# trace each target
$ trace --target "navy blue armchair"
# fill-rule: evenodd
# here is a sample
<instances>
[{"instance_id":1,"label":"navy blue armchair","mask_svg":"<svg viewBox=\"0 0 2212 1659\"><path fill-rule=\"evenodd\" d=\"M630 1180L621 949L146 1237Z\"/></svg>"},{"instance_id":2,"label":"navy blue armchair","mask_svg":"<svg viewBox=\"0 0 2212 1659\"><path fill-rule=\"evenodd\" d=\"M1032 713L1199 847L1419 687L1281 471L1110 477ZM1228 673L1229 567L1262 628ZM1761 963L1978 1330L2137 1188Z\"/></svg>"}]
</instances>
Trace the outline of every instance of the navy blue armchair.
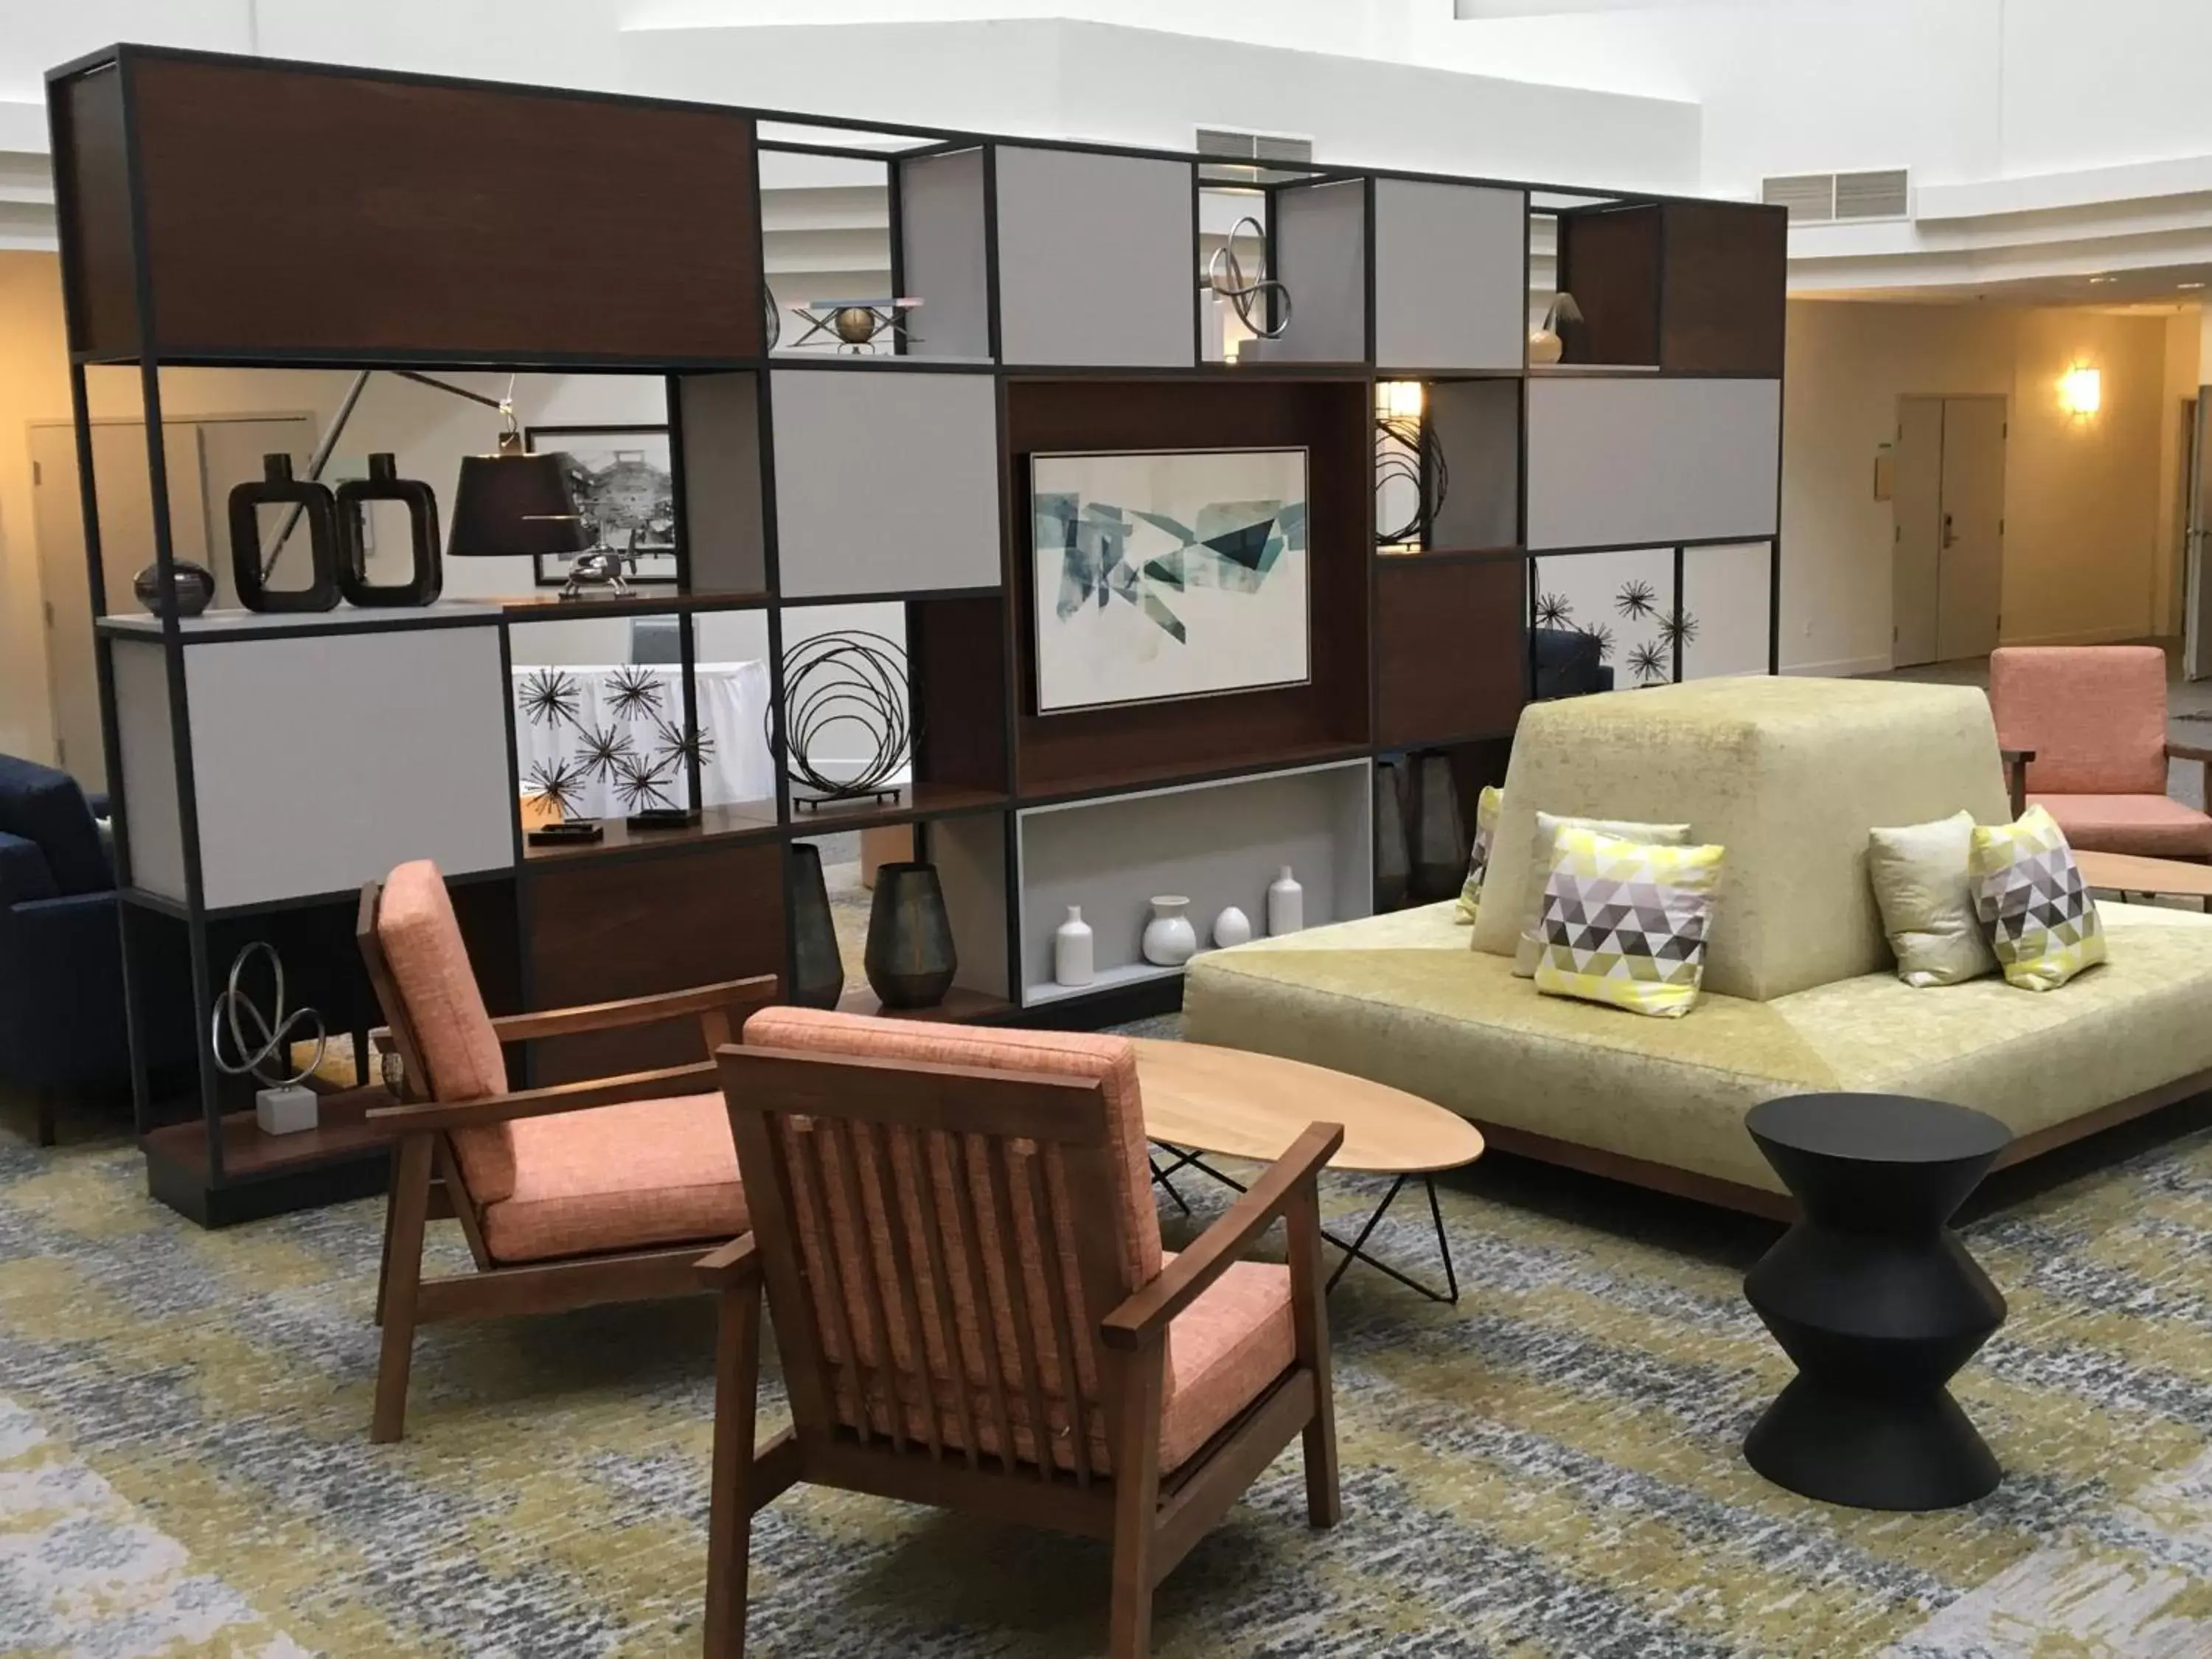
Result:
<instances>
[{"instance_id":1,"label":"navy blue armchair","mask_svg":"<svg viewBox=\"0 0 2212 1659\"><path fill-rule=\"evenodd\" d=\"M121 922L113 872L88 800L74 779L64 772L17 758L0 757L0 1084L33 1096L40 1144L52 1144L54 1099L60 1094L111 1087L130 1079L130 1061L125 1019ZM170 1007L162 1023L173 1048L180 1023L189 1042L188 1011Z\"/></svg>"}]
</instances>

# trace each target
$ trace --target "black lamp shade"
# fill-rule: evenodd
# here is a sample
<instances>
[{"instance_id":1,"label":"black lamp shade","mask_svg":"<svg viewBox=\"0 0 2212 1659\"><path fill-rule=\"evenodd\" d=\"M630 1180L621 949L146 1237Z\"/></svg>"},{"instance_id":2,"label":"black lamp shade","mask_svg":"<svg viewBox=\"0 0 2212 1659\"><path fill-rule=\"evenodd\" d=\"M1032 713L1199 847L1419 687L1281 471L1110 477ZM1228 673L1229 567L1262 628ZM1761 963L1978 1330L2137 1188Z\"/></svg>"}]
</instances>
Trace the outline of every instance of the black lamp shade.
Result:
<instances>
[{"instance_id":1,"label":"black lamp shade","mask_svg":"<svg viewBox=\"0 0 2212 1659\"><path fill-rule=\"evenodd\" d=\"M592 544L567 482L568 457L558 453L531 453L514 449L496 454L464 457L457 484L447 557L569 556L587 550Z\"/></svg>"}]
</instances>

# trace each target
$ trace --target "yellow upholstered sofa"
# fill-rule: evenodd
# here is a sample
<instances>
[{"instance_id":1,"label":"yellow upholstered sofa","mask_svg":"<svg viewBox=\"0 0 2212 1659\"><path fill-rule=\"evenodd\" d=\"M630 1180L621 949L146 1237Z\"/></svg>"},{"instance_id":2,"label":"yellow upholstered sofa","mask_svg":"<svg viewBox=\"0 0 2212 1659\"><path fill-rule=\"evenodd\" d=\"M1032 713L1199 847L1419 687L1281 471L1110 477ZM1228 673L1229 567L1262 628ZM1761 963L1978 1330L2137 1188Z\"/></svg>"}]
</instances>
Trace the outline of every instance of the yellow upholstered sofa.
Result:
<instances>
[{"instance_id":1,"label":"yellow upholstered sofa","mask_svg":"<svg viewBox=\"0 0 2212 1659\"><path fill-rule=\"evenodd\" d=\"M1865 868L1868 830L1971 811L1981 823L2008 819L2006 785L1987 699L1973 688L1765 678L1711 681L1532 705L1517 731L1480 915L1470 930L1446 903L1202 954L1188 967L1185 1001L1188 1038L1286 1055L1372 1078L1439 1102L1482 1125L1495 1146L1762 1212L1787 1214L1789 1200L1741 1125L1747 1109L1777 1095L1834 1091L1905 1093L1949 1100L1996 1115L2020 1136L2010 1158L2024 1157L2212 1085L2212 917L2107 902L2110 961L2054 993L2018 990L1995 976L1948 988L1910 988L1897 979ZM1674 1021L1549 996L1511 973L1538 811L1691 824L1693 839L1729 848L1699 1005Z\"/></svg>"}]
</instances>

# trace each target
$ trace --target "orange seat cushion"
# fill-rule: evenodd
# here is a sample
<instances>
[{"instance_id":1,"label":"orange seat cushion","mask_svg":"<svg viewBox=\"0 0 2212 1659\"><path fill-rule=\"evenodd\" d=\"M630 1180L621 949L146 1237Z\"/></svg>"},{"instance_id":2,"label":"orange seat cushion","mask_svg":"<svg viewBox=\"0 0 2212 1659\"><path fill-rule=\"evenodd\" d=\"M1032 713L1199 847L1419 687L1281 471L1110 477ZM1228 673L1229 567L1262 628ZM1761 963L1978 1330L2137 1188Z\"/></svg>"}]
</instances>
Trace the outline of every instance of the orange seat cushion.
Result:
<instances>
[{"instance_id":1,"label":"orange seat cushion","mask_svg":"<svg viewBox=\"0 0 2212 1659\"><path fill-rule=\"evenodd\" d=\"M2212 817L2160 793L2069 794L2035 793L2028 799L2049 811L2074 848L2158 857L2193 858L2212 857Z\"/></svg>"},{"instance_id":2,"label":"orange seat cushion","mask_svg":"<svg viewBox=\"0 0 2212 1659\"><path fill-rule=\"evenodd\" d=\"M1162 1424L1161 1468L1170 1471L1188 1461L1295 1361L1295 1337L1289 1269L1280 1264L1241 1261L1231 1266L1170 1324L1168 1337L1168 1384Z\"/></svg>"},{"instance_id":3,"label":"orange seat cushion","mask_svg":"<svg viewBox=\"0 0 2212 1659\"><path fill-rule=\"evenodd\" d=\"M750 1230L726 1106L720 1093L640 1101L518 1120L511 1126L515 1172L509 1196L484 1206L482 1223L486 1247L498 1261L516 1262L690 1242L725 1242Z\"/></svg>"}]
</instances>

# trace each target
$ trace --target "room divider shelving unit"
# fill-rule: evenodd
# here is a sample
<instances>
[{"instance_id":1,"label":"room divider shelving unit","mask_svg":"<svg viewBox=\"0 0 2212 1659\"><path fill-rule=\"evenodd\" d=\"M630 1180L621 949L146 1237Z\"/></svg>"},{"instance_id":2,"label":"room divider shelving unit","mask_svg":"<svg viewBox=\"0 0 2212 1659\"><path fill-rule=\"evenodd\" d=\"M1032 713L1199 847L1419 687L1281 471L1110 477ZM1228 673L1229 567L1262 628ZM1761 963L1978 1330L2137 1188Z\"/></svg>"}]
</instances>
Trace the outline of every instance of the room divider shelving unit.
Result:
<instances>
[{"instance_id":1,"label":"room divider shelving unit","mask_svg":"<svg viewBox=\"0 0 2212 1659\"><path fill-rule=\"evenodd\" d=\"M602 1000L788 967L787 846L837 830L908 824L942 874L962 962L954 1018L1092 1025L1173 1003L1179 977L1139 957L1144 897L1167 888L1259 917L1278 866L1297 868L1311 923L1364 915L1375 903L1373 781L1378 757L1448 750L1465 795L1497 773L1530 684L1530 607L1546 573L1593 556L1647 552L1738 621L1757 612L1759 658L1771 668L1778 540L1782 213L1765 208L1324 165L1245 181L1196 155L963 132L125 46L55 70L49 82L75 410L137 1037L151 952L187 950L197 1024L238 944L272 937L305 994L342 1029L374 1018L350 943L352 891L404 857L433 856L448 873L480 981L495 1010ZM152 559L164 594L175 580L161 444L149 441L153 547L101 546L86 376L104 365L135 371L149 433L160 433L163 369L195 366L501 370L664 377L677 480L676 589L560 607L537 595L316 616L106 616L105 563ZM866 600L903 605L915 739L910 779L892 799L711 801L696 825L550 852L525 843L510 670L548 617L659 613L677 617L686 718L696 720L698 632L717 612L757 611L769 643L770 749L783 744L782 640L824 608ZM1044 714L1036 697L1026 459L1035 452L1291 447L1309 452L1311 675L1307 684L1168 703ZM780 150L868 161L887 169L895 288L926 301L915 342L881 356L823 356L770 346L759 222L760 155ZM263 1138L203 1037L187 1118L175 1122L141 1064L137 1116L155 1194L210 1224L376 1186L384 1149L341 1102L310 1136ZM1244 189L1296 312L1283 337L1208 361L1200 193ZM1417 381L1453 483L1419 547L1376 550L1375 413L1380 380ZM1532 221L1553 219L1587 319L1559 372L1527 367ZM548 1043L515 1059L537 1082L668 1059L685 1037L667 1032ZM1099 981L1080 994L1050 983L1051 930L1072 902L1099 929Z\"/></svg>"}]
</instances>

